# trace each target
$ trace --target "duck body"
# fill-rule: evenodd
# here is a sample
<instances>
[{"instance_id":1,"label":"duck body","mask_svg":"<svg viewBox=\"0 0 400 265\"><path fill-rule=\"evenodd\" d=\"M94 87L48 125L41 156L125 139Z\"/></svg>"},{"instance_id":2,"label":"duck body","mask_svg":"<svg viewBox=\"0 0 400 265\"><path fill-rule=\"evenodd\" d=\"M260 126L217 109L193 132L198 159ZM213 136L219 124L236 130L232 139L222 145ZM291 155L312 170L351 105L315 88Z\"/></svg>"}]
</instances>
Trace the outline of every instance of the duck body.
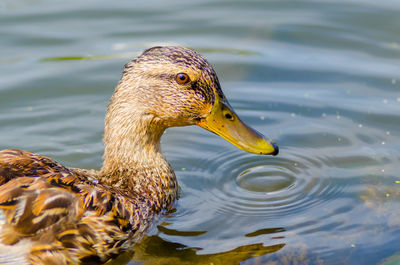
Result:
<instances>
[{"instance_id":1,"label":"duck body","mask_svg":"<svg viewBox=\"0 0 400 265\"><path fill-rule=\"evenodd\" d=\"M0 249L0 265L5 260L17 258L18 264L48 264L99 264L117 256L124 251L130 249L134 243L140 239L152 223L153 218L161 212L169 208L177 197L177 185L175 177L171 171L168 181L170 186L168 193L164 192L159 196L153 196L163 189L156 186L143 186L140 193L130 190L126 190L102 184L95 177L100 172L92 170L69 169L49 158L25 151L14 149L0 150L0 208L2 212L3 224L0 229L1 236ZM12 253L13 247L19 250L13 257ZM29 258L20 259L25 256Z\"/></svg>"},{"instance_id":2,"label":"duck body","mask_svg":"<svg viewBox=\"0 0 400 265\"><path fill-rule=\"evenodd\" d=\"M217 134L245 151L260 154L278 154L278 147L274 142L244 124L232 109L223 94L217 77L211 66L200 54L186 48L168 46L150 48L137 58L126 64L123 74L110 101L105 120L103 165L99 171L65 167L49 158L26 151L11 149L0 151L0 264L102 264L131 248L140 239L156 217L173 206L173 202L178 198L178 183L173 170L161 152L160 139L166 129L175 126L197 125Z\"/></svg>"}]
</instances>

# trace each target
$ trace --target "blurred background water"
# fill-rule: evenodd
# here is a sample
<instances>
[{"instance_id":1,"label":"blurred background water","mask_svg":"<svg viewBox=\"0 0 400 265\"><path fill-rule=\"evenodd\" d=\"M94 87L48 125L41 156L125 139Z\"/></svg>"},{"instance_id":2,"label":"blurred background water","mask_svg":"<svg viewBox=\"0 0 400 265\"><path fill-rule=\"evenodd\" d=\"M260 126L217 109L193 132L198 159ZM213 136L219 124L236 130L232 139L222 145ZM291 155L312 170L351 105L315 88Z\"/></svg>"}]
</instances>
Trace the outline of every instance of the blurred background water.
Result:
<instances>
[{"instance_id":1,"label":"blurred background water","mask_svg":"<svg viewBox=\"0 0 400 265\"><path fill-rule=\"evenodd\" d=\"M239 115L249 124L278 142L282 153L276 157L263 157L245 153L214 135L195 127L169 129L162 142L164 152L176 171L181 188L181 195L174 212L163 218L135 248L135 254L120 259L115 263L149 264L400 264L400 211L400 0L349 0L187 1L107 1L1 0L0 8L0 148L20 148L50 156L67 166L97 169L101 166L103 119L108 101L121 74L123 65L144 49L158 44L179 44L196 49L211 62L218 74L226 95Z\"/></svg>"}]
</instances>

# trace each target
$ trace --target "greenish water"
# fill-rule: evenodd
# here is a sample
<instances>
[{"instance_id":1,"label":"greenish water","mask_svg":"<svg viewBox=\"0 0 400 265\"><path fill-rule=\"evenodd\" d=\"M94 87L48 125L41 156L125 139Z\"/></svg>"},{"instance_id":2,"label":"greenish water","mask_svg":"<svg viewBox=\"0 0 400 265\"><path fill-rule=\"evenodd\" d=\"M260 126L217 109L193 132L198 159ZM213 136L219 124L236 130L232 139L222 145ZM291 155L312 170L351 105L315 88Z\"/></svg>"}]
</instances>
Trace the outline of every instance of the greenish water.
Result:
<instances>
[{"instance_id":1,"label":"greenish water","mask_svg":"<svg viewBox=\"0 0 400 265\"><path fill-rule=\"evenodd\" d=\"M124 257L131 264L399 264L400 211L400 4L397 0L376 1L364 0L329 1L318 0L234 1L150 1L143 3L128 1L103 1L1 0L0 8L0 148L20 148L49 156L68 166L97 169L101 166L103 122L106 106L126 62L143 50L156 44L177 44L191 47L201 52L215 67L226 95L237 112L246 122L278 142L282 153L276 157L263 157L247 154L214 135L196 127L169 129L162 142L164 152L176 171L181 188L181 197L176 205L176 211L163 218L136 247L134 258Z\"/></svg>"}]
</instances>

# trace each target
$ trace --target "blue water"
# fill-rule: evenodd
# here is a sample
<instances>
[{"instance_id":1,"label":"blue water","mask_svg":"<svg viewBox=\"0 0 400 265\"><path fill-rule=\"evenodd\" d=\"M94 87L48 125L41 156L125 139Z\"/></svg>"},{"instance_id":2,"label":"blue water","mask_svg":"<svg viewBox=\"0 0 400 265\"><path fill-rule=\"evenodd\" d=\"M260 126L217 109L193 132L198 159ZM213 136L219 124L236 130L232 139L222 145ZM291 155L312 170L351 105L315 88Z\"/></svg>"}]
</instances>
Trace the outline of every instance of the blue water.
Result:
<instances>
[{"instance_id":1,"label":"blue water","mask_svg":"<svg viewBox=\"0 0 400 265\"><path fill-rule=\"evenodd\" d=\"M175 44L190 47L202 53L216 69L225 93L237 113L249 124L278 142L281 151L278 157L261 157L243 152L216 136L197 127L172 128L168 130L162 141L163 150L176 171L181 189L181 196L173 212L161 219L142 241L137 244L133 258L128 257L129 264L392 264L399 264L400 213L400 175L400 2L396 0L298 1L154 1L143 3L128 1L89 1L3 0L0 5L0 148L20 148L52 157L66 166L97 169L101 166L103 119L108 101L121 75L123 65L146 48L161 44Z\"/></svg>"}]
</instances>

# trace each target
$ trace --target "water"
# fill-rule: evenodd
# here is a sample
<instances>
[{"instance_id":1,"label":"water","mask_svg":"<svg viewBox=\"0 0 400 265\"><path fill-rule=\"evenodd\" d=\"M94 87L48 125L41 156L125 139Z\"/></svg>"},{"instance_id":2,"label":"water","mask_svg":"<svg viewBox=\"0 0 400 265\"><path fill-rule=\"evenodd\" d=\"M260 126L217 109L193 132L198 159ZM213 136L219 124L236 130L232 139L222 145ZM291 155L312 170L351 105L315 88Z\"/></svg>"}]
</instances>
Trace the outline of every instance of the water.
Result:
<instances>
[{"instance_id":1,"label":"water","mask_svg":"<svg viewBox=\"0 0 400 265\"><path fill-rule=\"evenodd\" d=\"M214 65L226 95L243 120L279 143L281 154L276 157L263 157L247 154L214 135L197 127L169 128L162 142L164 152L176 171L181 188L181 196L174 211L160 221L136 247L133 259L128 255L115 263L144 264L393 264L399 263L400 213L400 178L398 173L400 158L400 2L360 0L342 1L179 1L136 3L129 1L91 1L3 0L0 5L0 148L20 148L50 156L68 166L87 168L101 167L103 119L108 101L121 73L124 64L144 49L157 44L179 44L197 49Z\"/></svg>"}]
</instances>

